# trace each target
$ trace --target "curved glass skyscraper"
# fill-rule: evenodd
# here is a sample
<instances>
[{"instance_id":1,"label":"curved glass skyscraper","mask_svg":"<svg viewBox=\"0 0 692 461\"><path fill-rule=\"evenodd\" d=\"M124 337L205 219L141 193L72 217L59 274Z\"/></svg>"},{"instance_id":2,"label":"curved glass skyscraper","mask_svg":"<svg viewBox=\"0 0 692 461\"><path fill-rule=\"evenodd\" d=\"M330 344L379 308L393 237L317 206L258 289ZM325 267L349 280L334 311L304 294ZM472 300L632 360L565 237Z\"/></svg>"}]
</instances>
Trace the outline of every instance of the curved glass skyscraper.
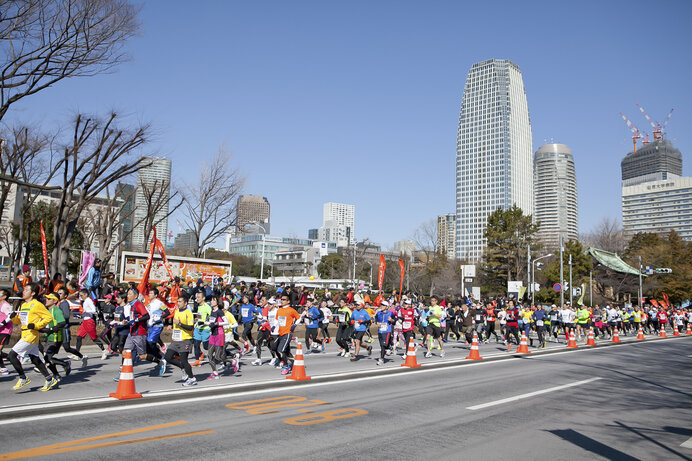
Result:
<instances>
[{"instance_id":1,"label":"curved glass skyscraper","mask_svg":"<svg viewBox=\"0 0 692 461\"><path fill-rule=\"evenodd\" d=\"M474 64L468 73L462 99L457 140L456 191L457 238L456 257L474 262L480 259L486 242L483 237L488 215L499 207L506 209L515 204L527 214L533 214L533 152L531 127L526 95L520 69L516 64L508 60L493 59Z\"/></svg>"},{"instance_id":2,"label":"curved glass skyscraper","mask_svg":"<svg viewBox=\"0 0 692 461\"><path fill-rule=\"evenodd\" d=\"M534 218L535 222L540 222L538 236L548 249L558 249L560 234L565 242L571 239L578 240L578 204L576 176L574 161L571 150L565 145L553 143L542 146L536 151L534 162L535 182L535 209Z\"/></svg>"}]
</instances>

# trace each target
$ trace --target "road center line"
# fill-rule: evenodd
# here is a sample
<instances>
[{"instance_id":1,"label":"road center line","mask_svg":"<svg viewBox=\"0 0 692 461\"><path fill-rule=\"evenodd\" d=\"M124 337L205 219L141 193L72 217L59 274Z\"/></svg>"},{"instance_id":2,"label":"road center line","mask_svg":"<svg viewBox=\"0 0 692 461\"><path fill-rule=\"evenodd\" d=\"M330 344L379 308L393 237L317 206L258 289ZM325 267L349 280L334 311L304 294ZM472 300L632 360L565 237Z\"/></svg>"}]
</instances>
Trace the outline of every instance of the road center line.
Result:
<instances>
[{"instance_id":1,"label":"road center line","mask_svg":"<svg viewBox=\"0 0 692 461\"><path fill-rule=\"evenodd\" d=\"M692 449L692 437L687 440L688 441L683 442L680 446L685 448L689 448Z\"/></svg>"},{"instance_id":2,"label":"road center line","mask_svg":"<svg viewBox=\"0 0 692 461\"><path fill-rule=\"evenodd\" d=\"M468 410L477 410L506 403L510 403L522 399L530 398L539 395L559 390L593 382L603 378L597 377L589 379L575 382L563 385L541 390L519 395L478 405L467 407Z\"/></svg>"}]
</instances>

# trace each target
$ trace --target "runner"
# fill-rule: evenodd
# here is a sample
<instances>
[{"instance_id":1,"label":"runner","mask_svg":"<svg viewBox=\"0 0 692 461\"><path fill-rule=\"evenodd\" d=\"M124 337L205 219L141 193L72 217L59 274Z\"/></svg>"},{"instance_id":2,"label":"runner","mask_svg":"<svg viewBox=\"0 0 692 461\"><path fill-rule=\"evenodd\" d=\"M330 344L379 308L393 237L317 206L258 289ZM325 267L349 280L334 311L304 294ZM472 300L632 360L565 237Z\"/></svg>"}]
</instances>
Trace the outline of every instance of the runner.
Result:
<instances>
[{"instance_id":1,"label":"runner","mask_svg":"<svg viewBox=\"0 0 692 461\"><path fill-rule=\"evenodd\" d=\"M336 341L342 350L337 355L345 357L350 357L350 340L352 332L351 323L351 310L344 300L339 300L339 307L335 313L335 317L337 325Z\"/></svg>"},{"instance_id":2,"label":"runner","mask_svg":"<svg viewBox=\"0 0 692 461\"><path fill-rule=\"evenodd\" d=\"M401 358L405 359L411 337L414 338L415 343L415 330L414 332L416 318L415 313L415 309L413 309L411 300L407 299L404 301L404 305L399 312L399 318L401 321L402 331L404 339L404 353Z\"/></svg>"},{"instance_id":3,"label":"runner","mask_svg":"<svg viewBox=\"0 0 692 461\"><path fill-rule=\"evenodd\" d=\"M532 317L533 321L534 321L539 342L539 348L546 348L545 333L545 322L548 317L548 315L542 304L539 303L537 309L533 312Z\"/></svg>"},{"instance_id":4,"label":"runner","mask_svg":"<svg viewBox=\"0 0 692 461\"><path fill-rule=\"evenodd\" d=\"M225 369L227 358L225 348L225 339L224 326L228 323L223 308L223 298L220 296L212 296L211 301L212 312L207 323L210 328L209 351L209 363L212 369L211 375L207 378L208 380L219 379L219 373Z\"/></svg>"},{"instance_id":5,"label":"runner","mask_svg":"<svg viewBox=\"0 0 692 461\"><path fill-rule=\"evenodd\" d=\"M183 378L183 387L196 386L197 382L192 372L192 369L188 360L188 356L192 350L193 344L194 316L188 305L189 295L183 292L177 299L176 310L173 322L172 341L168 347L165 355L164 372L166 363L176 366L182 370Z\"/></svg>"},{"instance_id":6,"label":"runner","mask_svg":"<svg viewBox=\"0 0 692 461\"><path fill-rule=\"evenodd\" d=\"M307 300L305 306L305 313L304 317L305 329L305 340L306 348L305 353L309 354L318 343L320 345L316 348L323 352L326 350L322 340L318 339L319 325L323 316L322 312L318 307L314 306L312 300Z\"/></svg>"},{"instance_id":7,"label":"runner","mask_svg":"<svg viewBox=\"0 0 692 461\"><path fill-rule=\"evenodd\" d=\"M90 292L86 289L81 289L79 292L79 297L82 303L83 315L82 321L77 333L76 347L77 355L82 357L82 366L86 368L89 356L80 354L83 339L88 335L91 339L99 348L102 351L101 360L106 360L108 353L104 348L103 343L99 340L97 335L95 318L97 314L95 305L93 301L90 297Z\"/></svg>"},{"instance_id":8,"label":"runner","mask_svg":"<svg viewBox=\"0 0 692 461\"><path fill-rule=\"evenodd\" d=\"M278 324L278 332L279 336L277 340L277 347L276 351L284 365L281 372L282 375L287 375L292 371L293 365L293 357L290 350L292 337L292 333L295 327L295 322L301 319L301 315L292 307L289 295L283 294L281 297L281 307L277 308L276 317Z\"/></svg>"},{"instance_id":9,"label":"runner","mask_svg":"<svg viewBox=\"0 0 692 461\"><path fill-rule=\"evenodd\" d=\"M390 343L392 331L392 325L396 318L393 312L389 310L387 305L383 302L376 314L375 319L378 329L378 336L380 347L380 357L377 361L377 365L383 365L385 360L386 353L390 346Z\"/></svg>"},{"instance_id":10,"label":"runner","mask_svg":"<svg viewBox=\"0 0 692 461\"><path fill-rule=\"evenodd\" d=\"M45 298L45 306L51 315L53 319L46 328L40 331L47 334L46 339L46 347L44 356L49 369L52 373L54 378L60 382L61 378L57 370L56 364L62 366L66 377L71 373L71 364L69 360L64 360L54 357L59 351L62 345L64 328L67 323L65 319L62 311L58 306L59 299L54 293L50 293Z\"/></svg>"},{"instance_id":11,"label":"runner","mask_svg":"<svg viewBox=\"0 0 692 461\"><path fill-rule=\"evenodd\" d=\"M252 363L253 366L262 366L262 361L261 357L262 349L262 345L265 345L270 351L274 359L275 353L271 348L270 337L272 330L271 323L269 317L271 311L275 322L276 311L273 300L270 304L265 297L262 297L259 304L262 309L261 315L258 318L258 330L255 350L257 357ZM272 360L273 365L274 360Z\"/></svg>"},{"instance_id":12,"label":"runner","mask_svg":"<svg viewBox=\"0 0 692 461\"><path fill-rule=\"evenodd\" d=\"M331 344L332 339L328 330L332 315L331 309L328 306L327 301L322 301L319 307L322 314L322 318L320 321L319 325L323 341L327 341L327 344Z\"/></svg>"},{"instance_id":13,"label":"runner","mask_svg":"<svg viewBox=\"0 0 692 461\"><path fill-rule=\"evenodd\" d=\"M252 336L252 330L256 321L256 317L261 314L261 308L258 307L250 303L249 296L243 296L241 300L240 312L241 314L241 322L243 326L242 338L245 342L244 345L246 351L249 351L249 344L253 346L253 352L255 352L256 344Z\"/></svg>"},{"instance_id":14,"label":"runner","mask_svg":"<svg viewBox=\"0 0 692 461\"><path fill-rule=\"evenodd\" d=\"M438 342L440 351L440 357L445 358L445 352L443 348L442 333L440 323L443 313L442 308L438 303L438 299L435 295L430 298L431 305L429 308L428 325L428 329L427 329L429 341L427 344L427 352L425 355L426 359L432 357L432 350L435 339Z\"/></svg>"},{"instance_id":15,"label":"runner","mask_svg":"<svg viewBox=\"0 0 692 461\"><path fill-rule=\"evenodd\" d=\"M206 296L204 291L197 291L195 294L195 299L197 306L195 315L197 318L193 334L194 342L194 352L196 360L192 365L194 367L200 367L204 358L204 353L201 349L208 350L208 347L210 335L210 328L205 323L211 313L211 308L206 302Z\"/></svg>"},{"instance_id":16,"label":"runner","mask_svg":"<svg viewBox=\"0 0 692 461\"><path fill-rule=\"evenodd\" d=\"M513 301L510 301L506 311L507 330L507 334L505 339L505 343L507 346L507 351L510 351L512 346L510 341L511 339L511 334L515 336L517 346L521 345L520 344L520 340L518 332L519 330L518 322L520 315L519 309L515 306Z\"/></svg>"},{"instance_id":17,"label":"runner","mask_svg":"<svg viewBox=\"0 0 692 461\"><path fill-rule=\"evenodd\" d=\"M8 345L12 334L13 327L13 323L10 318L13 310L12 307L7 300L10 296L10 293L8 289L2 288L0 291L0 376L9 375L9 370L5 367L3 359L7 357L3 350L6 345Z\"/></svg>"},{"instance_id":18,"label":"runner","mask_svg":"<svg viewBox=\"0 0 692 461\"><path fill-rule=\"evenodd\" d=\"M352 361L357 361L359 357L360 348L365 347L370 356L372 352L372 346L366 343L363 339L367 329L373 318L364 310L363 305L357 303L351 317L351 323L354 329L353 336L355 347L354 355L349 359Z\"/></svg>"},{"instance_id":19,"label":"runner","mask_svg":"<svg viewBox=\"0 0 692 461\"><path fill-rule=\"evenodd\" d=\"M496 322L496 316L495 309L489 301L486 305L486 320L487 324L486 337L489 342L491 335L495 336L496 343L500 342L498 334L495 330Z\"/></svg>"},{"instance_id":20,"label":"runner","mask_svg":"<svg viewBox=\"0 0 692 461\"><path fill-rule=\"evenodd\" d=\"M29 356L31 361L44 377L46 381L40 391L48 391L58 383L57 379L51 376L46 367L44 359L39 350L39 330L47 326L54 319L42 303L38 302L37 297L41 290L40 284L32 283L24 285L22 293L23 302L18 313L14 312L9 315L14 325L21 325L21 336L10 352L8 357L19 377L12 390L19 390L32 382L27 378L18 357Z\"/></svg>"},{"instance_id":21,"label":"runner","mask_svg":"<svg viewBox=\"0 0 692 461\"><path fill-rule=\"evenodd\" d=\"M147 333L146 326L150 317L143 303L139 299L139 294L136 288L129 288L127 291L127 299L129 307L128 324L129 332L124 345L124 350L128 350L132 351L132 358L133 365L137 364L140 360L146 358L147 350L146 345ZM118 377L114 379L118 382Z\"/></svg>"}]
</instances>

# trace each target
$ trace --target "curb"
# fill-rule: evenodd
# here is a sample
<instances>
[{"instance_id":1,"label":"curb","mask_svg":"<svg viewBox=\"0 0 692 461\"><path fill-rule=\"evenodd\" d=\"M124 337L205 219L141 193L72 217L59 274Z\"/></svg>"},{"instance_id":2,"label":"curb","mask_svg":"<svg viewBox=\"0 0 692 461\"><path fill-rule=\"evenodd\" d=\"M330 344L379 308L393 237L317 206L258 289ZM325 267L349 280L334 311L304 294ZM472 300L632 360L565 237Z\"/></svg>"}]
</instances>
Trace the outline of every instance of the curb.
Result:
<instances>
[{"instance_id":1,"label":"curb","mask_svg":"<svg viewBox=\"0 0 692 461\"><path fill-rule=\"evenodd\" d=\"M275 380L241 384L207 386L203 388L155 391L144 393L141 399L118 400L108 397L100 397L84 399L78 399L0 407L0 421L11 419L31 417L39 415L43 416L71 411L135 406L139 404L184 400L191 398L232 395L237 393L271 389L294 388L305 384L325 383L341 381L355 381L366 377L392 375L421 372L427 370L461 367L475 365L480 363L497 362L514 359L535 357L539 356L602 349L615 346L625 346L679 339L692 338L688 336L662 338L648 338L644 341L631 340L616 344L609 342L593 346L582 346L577 349L561 348L541 351L537 350L529 354L519 354L513 353L489 356L480 361L465 359L457 359L424 364L418 368L395 367L360 371L349 373L334 373L315 376L309 381Z\"/></svg>"}]
</instances>

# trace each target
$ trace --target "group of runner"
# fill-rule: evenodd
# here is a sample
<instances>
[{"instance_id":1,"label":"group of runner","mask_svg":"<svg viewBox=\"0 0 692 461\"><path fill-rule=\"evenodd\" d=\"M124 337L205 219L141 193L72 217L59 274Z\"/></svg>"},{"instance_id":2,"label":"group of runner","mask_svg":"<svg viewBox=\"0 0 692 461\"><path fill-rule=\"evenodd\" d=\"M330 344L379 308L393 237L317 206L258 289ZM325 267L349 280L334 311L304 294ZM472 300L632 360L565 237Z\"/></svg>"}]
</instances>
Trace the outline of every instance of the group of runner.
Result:
<instances>
[{"instance_id":1,"label":"group of runner","mask_svg":"<svg viewBox=\"0 0 692 461\"><path fill-rule=\"evenodd\" d=\"M391 297L373 304L369 299L338 299L336 303L326 297L320 301L309 296L297 307L289 290L278 289L274 296L268 297L261 286L248 290L229 286L219 293L200 288L195 291L151 288L142 294L132 285L95 300L93 290L84 289L74 292L62 285L49 294L41 285L27 281L21 289L22 302L13 308L8 290L0 288L0 374L8 375L4 360L8 359L19 377L12 389L21 389L31 382L22 368L29 362L46 379L42 391L49 391L71 372L71 360L79 360L87 367L88 357L80 352L87 335L101 351L101 360L131 350L134 364L148 362L153 364L155 373L162 376L172 367L180 369L182 386L194 386L198 383L193 370L206 364L212 369L207 379L218 379L225 369L237 373L243 355L255 356L252 365L261 367L270 354L269 364L280 369L282 375L291 374L294 360L292 347L296 341L295 327L304 325L306 354L326 351L326 346L336 340L338 356L357 362L363 353L371 356L375 339L380 347L377 366L404 348L403 359L410 341L425 349L425 357L431 357L437 350L440 357L445 357L444 344L452 339L471 344L475 331L481 343L494 339L511 350L513 340L519 346L521 332L533 343L535 337L542 348L549 341L568 340L572 331L580 341L592 327L596 335L610 337L617 328L623 335L636 334L640 326L649 334L669 326L683 332L692 321L691 310L661 307L606 307L522 305L512 301L479 303L468 300L449 301L433 296L425 303L416 299ZM8 353L2 350L8 345L14 327L21 328L21 336ZM74 349L71 345L70 327L78 325ZM170 343L164 344L161 333L168 328L171 333ZM62 348L68 356L57 358Z\"/></svg>"}]
</instances>

